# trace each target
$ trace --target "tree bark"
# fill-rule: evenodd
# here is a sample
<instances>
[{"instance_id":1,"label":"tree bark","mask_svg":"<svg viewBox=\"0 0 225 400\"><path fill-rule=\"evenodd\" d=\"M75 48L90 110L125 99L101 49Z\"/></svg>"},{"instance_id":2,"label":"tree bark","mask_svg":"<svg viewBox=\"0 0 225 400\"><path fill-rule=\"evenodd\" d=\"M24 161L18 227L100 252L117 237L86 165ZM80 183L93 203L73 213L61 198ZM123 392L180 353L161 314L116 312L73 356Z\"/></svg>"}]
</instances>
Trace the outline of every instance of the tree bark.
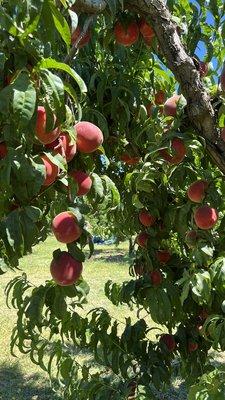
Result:
<instances>
[{"instance_id":1,"label":"tree bark","mask_svg":"<svg viewBox=\"0 0 225 400\"><path fill-rule=\"evenodd\" d=\"M168 9L164 0L125 0L125 5L139 13L149 17L151 21L160 46L161 51L166 60L168 66L174 74L181 87L181 91L187 101L187 111L190 122L190 125L194 127L198 135L205 139L206 144L206 148L213 161L225 175L225 143L220 137L220 132L217 126L216 116L212 106L210 97L200 78L200 74L196 69L194 62L185 49L177 30L177 25L172 21L172 17ZM85 0L78 0L79 3L85 3ZM95 0L88 1L94 3Z\"/></svg>"},{"instance_id":2,"label":"tree bark","mask_svg":"<svg viewBox=\"0 0 225 400\"><path fill-rule=\"evenodd\" d=\"M79 12L83 12L89 14L94 14L101 13L106 7L106 1L104 0L76 0L74 7L75 10L79 10Z\"/></svg>"}]
</instances>

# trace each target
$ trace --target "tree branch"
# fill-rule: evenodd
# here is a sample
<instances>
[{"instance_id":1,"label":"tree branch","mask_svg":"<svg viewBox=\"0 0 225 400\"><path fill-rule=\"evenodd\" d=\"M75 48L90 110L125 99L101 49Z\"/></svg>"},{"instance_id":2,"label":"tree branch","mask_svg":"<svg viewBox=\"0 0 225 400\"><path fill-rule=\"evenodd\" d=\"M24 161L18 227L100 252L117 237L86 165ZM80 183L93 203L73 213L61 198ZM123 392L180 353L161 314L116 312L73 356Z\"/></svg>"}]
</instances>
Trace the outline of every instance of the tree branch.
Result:
<instances>
[{"instance_id":1,"label":"tree branch","mask_svg":"<svg viewBox=\"0 0 225 400\"><path fill-rule=\"evenodd\" d=\"M106 7L106 1L104 0L76 0L76 1L73 7L75 11L76 10L78 10L80 12L86 13L89 14L94 14L101 13Z\"/></svg>"},{"instance_id":2,"label":"tree branch","mask_svg":"<svg viewBox=\"0 0 225 400\"><path fill-rule=\"evenodd\" d=\"M126 4L142 14L148 15L151 21L160 45L161 50L167 61L168 66L174 74L181 87L181 90L187 101L187 109L189 120L201 137L205 138L208 153L221 171L225 174L225 144L220 137L220 133L216 123L216 118L209 95L203 85L198 72L191 57L187 53L182 43L177 30L177 25L172 21L172 17L164 1L162 0L127 0Z\"/></svg>"}]
</instances>

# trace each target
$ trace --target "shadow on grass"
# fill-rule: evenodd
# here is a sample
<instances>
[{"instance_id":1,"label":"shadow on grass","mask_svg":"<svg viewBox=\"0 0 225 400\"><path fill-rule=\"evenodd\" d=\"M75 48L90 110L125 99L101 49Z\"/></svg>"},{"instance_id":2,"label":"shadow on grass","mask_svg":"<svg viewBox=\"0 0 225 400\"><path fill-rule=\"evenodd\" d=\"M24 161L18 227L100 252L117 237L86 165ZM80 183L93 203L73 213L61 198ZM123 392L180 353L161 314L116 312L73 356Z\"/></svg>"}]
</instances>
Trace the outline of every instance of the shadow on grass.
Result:
<instances>
[{"instance_id":1,"label":"shadow on grass","mask_svg":"<svg viewBox=\"0 0 225 400\"><path fill-rule=\"evenodd\" d=\"M91 257L95 260L107 262L112 263L128 263L129 261L129 256L126 251L125 251L122 249L108 250L102 249L97 249L99 250L95 250L93 256Z\"/></svg>"},{"instance_id":2,"label":"shadow on grass","mask_svg":"<svg viewBox=\"0 0 225 400\"><path fill-rule=\"evenodd\" d=\"M5 363L0 366L0 399L5 400L61 400L52 391L49 386L48 380L39 374L38 373L32 374L26 373L28 374L23 374L18 364L10 365Z\"/></svg>"}]
</instances>

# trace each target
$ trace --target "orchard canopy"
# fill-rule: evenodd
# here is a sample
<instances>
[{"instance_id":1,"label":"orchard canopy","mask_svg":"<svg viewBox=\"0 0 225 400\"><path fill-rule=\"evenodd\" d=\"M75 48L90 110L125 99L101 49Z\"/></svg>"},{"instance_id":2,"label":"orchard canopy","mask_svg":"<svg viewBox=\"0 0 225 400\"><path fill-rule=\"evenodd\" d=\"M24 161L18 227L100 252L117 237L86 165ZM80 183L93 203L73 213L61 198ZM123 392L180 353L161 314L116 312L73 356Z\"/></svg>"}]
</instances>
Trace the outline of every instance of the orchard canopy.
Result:
<instances>
[{"instance_id":1,"label":"orchard canopy","mask_svg":"<svg viewBox=\"0 0 225 400\"><path fill-rule=\"evenodd\" d=\"M91 400L154 399L154 389L164 390L178 369L189 389L189 399L225 399L224 369L215 367L210 358L211 350L225 350L225 69L225 4L223 0L133 0L0 0L0 221L1 275L11 269L18 273L5 289L8 303L18 311L11 339L11 351L24 353L49 374L54 389L66 400ZM105 295L118 307L122 304L127 307L127 318L122 324L101 307L88 312L88 293L91 289L82 277L86 257L91 257L94 249L87 223L95 220L107 234L124 240L136 238L130 261L130 280L117 284L111 281L105 282ZM55 237L55 251L49 258L49 280L38 287L31 282L25 271L19 270L19 261L38 243L45 240L52 232ZM83 349L94 356L94 367L80 362L75 355ZM128 310L134 306L138 311L136 323L131 321ZM149 336L156 325L160 327L153 342ZM57 249L62 243L66 244L67 252Z\"/></svg>"}]
</instances>

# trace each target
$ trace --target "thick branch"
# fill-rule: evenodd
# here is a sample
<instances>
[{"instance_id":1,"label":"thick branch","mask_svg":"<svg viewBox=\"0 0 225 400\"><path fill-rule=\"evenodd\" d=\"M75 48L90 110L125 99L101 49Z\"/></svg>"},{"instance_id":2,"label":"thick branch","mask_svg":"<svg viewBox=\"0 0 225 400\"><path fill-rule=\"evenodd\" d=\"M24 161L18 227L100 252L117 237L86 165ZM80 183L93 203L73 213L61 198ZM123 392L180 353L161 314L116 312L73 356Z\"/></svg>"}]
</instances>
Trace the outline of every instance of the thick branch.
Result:
<instances>
[{"instance_id":1,"label":"thick branch","mask_svg":"<svg viewBox=\"0 0 225 400\"><path fill-rule=\"evenodd\" d=\"M106 1L104 0L76 0L74 7L75 10L79 10L79 12L83 12L89 14L97 14L102 12L106 7Z\"/></svg>"},{"instance_id":2,"label":"thick branch","mask_svg":"<svg viewBox=\"0 0 225 400\"><path fill-rule=\"evenodd\" d=\"M168 66L174 74L181 86L181 90L187 101L188 106L187 108L190 121L198 133L206 140L207 150L214 161L221 171L225 174L225 143L219 138L219 131L216 126L216 120L214 111L211 104L210 98L201 81L200 76L195 67L193 60L187 53L182 43L178 33L176 24L172 20L171 14L163 0L127 0L127 4L138 12L149 16L153 26L160 45L161 50L167 61Z\"/></svg>"}]
</instances>

